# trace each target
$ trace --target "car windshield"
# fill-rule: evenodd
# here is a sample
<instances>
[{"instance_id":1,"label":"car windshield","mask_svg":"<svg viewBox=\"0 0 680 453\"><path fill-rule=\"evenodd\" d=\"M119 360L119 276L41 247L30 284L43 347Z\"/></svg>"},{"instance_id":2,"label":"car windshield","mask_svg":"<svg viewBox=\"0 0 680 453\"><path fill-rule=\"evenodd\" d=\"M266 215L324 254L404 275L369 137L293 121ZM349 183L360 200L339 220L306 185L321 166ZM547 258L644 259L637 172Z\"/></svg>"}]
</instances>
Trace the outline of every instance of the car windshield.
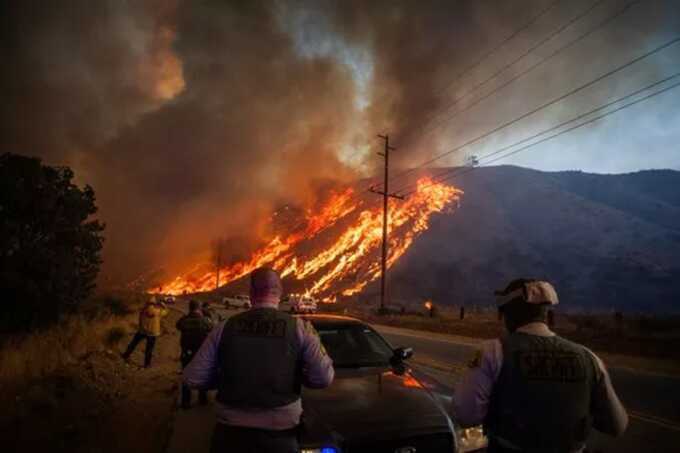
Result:
<instances>
[{"instance_id":1,"label":"car windshield","mask_svg":"<svg viewBox=\"0 0 680 453\"><path fill-rule=\"evenodd\" d=\"M333 361L336 368L350 368L388 365L393 352L389 345L379 334L369 327L361 324L346 324L329 326L319 325L315 326L323 344Z\"/></svg>"}]
</instances>

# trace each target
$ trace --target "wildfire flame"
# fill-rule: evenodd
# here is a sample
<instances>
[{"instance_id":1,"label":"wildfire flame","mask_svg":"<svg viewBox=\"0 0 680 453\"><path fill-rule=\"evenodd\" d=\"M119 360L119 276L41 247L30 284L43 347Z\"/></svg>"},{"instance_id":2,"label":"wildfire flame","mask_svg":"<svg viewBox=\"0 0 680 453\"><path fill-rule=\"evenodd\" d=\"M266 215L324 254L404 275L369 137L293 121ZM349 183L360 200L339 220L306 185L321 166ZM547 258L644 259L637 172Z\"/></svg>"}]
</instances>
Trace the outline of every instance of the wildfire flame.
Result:
<instances>
[{"instance_id":1,"label":"wildfire flame","mask_svg":"<svg viewBox=\"0 0 680 453\"><path fill-rule=\"evenodd\" d=\"M278 270L282 276L308 281L306 293L320 297L326 301L335 301L337 295L349 296L357 293L380 275L379 251L382 239L382 210L380 206L362 208L362 203L352 202L353 190L348 189L343 192L334 194L317 214L308 214L304 227L284 237L276 236L267 244L254 252L249 260L228 265L220 268L220 283L227 284L244 276L261 266L268 265ZM433 182L429 177L418 180L416 192L404 201L390 200L388 229L389 241L387 263L388 269L405 253L416 237L428 229L431 215L450 207L452 201L459 201L462 191L452 186ZM195 265L191 270L148 292L174 295L214 290L216 280L216 273L209 263ZM350 224L334 241L307 257L296 253L295 246L302 242L316 237L340 222Z\"/></svg>"}]
</instances>

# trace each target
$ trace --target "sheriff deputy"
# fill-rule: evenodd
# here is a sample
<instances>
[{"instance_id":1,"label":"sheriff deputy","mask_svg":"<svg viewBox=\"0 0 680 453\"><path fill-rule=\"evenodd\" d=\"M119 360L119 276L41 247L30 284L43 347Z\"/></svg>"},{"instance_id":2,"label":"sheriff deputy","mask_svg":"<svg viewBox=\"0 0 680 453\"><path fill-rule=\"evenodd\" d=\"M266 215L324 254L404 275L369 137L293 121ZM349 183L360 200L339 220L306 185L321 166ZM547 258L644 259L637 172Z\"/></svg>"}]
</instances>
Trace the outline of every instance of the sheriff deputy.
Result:
<instances>
[{"instance_id":1,"label":"sheriff deputy","mask_svg":"<svg viewBox=\"0 0 680 453\"><path fill-rule=\"evenodd\" d=\"M592 427L613 437L623 435L628 423L628 416L614 390L608 373L602 361L591 350L558 336L547 327L547 308L559 303L555 288L550 283L531 279L516 279L503 290L495 292L500 313L508 332L504 337L483 343L470 365L470 370L456 387L452 404L455 417L464 427L482 424L489 439L488 453L509 452L583 452Z\"/></svg>"},{"instance_id":2,"label":"sheriff deputy","mask_svg":"<svg viewBox=\"0 0 680 453\"><path fill-rule=\"evenodd\" d=\"M270 268L259 268L251 273L251 291L252 309L232 317L227 321L214 328L184 372L184 382L191 387L206 390L217 388L217 423L212 440L211 453L229 452L298 453L297 428L302 412L301 387L322 388L329 386L334 378L333 364L326 352L314 327L309 323L278 310L282 287L278 274Z\"/></svg>"}]
</instances>

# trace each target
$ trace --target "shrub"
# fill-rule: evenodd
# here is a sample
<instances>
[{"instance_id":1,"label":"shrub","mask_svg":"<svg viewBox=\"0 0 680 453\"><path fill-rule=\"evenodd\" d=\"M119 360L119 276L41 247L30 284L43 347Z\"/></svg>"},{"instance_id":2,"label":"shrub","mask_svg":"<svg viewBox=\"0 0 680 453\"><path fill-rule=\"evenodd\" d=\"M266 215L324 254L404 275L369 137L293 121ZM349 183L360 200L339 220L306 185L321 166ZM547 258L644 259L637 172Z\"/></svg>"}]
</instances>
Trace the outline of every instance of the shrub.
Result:
<instances>
[{"instance_id":1,"label":"shrub","mask_svg":"<svg viewBox=\"0 0 680 453\"><path fill-rule=\"evenodd\" d=\"M7 153L0 155L0 247L2 251L2 270L0 274L0 286L3 290L3 315L0 319L0 332L12 333L32 331L55 323L65 314L73 313L93 290L101 261L100 256L103 240L101 233L105 226L90 218L96 211L94 191L87 185L83 190L72 183L73 173L68 167L53 167L42 165L40 160Z\"/></svg>"},{"instance_id":2,"label":"shrub","mask_svg":"<svg viewBox=\"0 0 680 453\"><path fill-rule=\"evenodd\" d=\"M105 338L105 343L109 348L113 348L117 346L127 333L125 329L119 326L110 328Z\"/></svg>"}]
</instances>

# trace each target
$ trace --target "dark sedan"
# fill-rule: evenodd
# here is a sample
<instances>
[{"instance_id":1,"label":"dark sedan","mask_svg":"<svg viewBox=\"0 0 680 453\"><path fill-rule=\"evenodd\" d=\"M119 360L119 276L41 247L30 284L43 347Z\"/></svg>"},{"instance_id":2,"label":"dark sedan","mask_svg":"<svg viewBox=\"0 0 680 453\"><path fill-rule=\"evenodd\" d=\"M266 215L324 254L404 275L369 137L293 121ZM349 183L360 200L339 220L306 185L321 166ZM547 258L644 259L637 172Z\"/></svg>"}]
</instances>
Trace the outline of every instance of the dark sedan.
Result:
<instances>
[{"instance_id":1,"label":"dark sedan","mask_svg":"<svg viewBox=\"0 0 680 453\"><path fill-rule=\"evenodd\" d=\"M311 322L319 333L323 344L334 362L336 373L334 382L328 389L320 390L305 389L303 395L304 416L301 435L302 453L364 452L379 453L427 453L472 451L476 446L470 432L457 430L447 412L450 395L433 379L412 369L407 362L413 352L406 348L394 348L370 326L354 318L326 315L301 316Z\"/></svg>"}]
</instances>

